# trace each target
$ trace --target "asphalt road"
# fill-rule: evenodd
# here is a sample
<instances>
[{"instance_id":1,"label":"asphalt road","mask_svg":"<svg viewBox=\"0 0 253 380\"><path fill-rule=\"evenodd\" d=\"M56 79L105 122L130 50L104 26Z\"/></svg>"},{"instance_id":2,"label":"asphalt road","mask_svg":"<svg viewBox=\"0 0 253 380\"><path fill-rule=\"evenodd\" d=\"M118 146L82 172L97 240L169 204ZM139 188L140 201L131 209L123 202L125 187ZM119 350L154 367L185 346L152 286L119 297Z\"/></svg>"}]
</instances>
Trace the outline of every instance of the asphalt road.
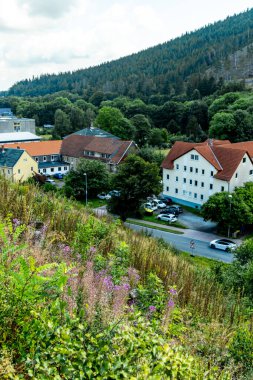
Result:
<instances>
[{"instance_id":1,"label":"asphalt road","mask_svg":"<svg viewBox=\"0 0 253 380\"><path fill-rule=\"evenodd\" d=\"M163 238L166 242L171 244L181 251L184 251L197 256L200 256L220 261L227 263L231 263L234 258L232 254L221 250L217 250L209 248L208 242L199 240L194 240L195 249L192 250L190 247L191 238L184 237L184 236L154 229L140 226L127 223L124 224L136 231L146 231L152 236L156 238Z\"/></svg>"}]
</instances>

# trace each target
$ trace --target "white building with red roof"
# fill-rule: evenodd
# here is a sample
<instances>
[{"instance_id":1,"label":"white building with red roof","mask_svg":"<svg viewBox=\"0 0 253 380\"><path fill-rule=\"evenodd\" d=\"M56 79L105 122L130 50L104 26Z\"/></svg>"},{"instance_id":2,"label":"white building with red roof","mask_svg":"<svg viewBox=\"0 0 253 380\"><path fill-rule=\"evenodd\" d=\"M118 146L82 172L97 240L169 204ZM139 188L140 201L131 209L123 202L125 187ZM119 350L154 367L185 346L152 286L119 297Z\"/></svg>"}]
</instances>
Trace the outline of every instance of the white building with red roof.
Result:
<instances>
[{"instance_id":1,"label":"white building with red roof","mask_svg":"<svg viewBox=\"0 0 253 380\"><path fill-rule=\"evenodd\" d=\"M236 187L241 186L246 182L253 180L253 142L230 143L230 141L214 140L210 139L202 143L176 142L165 159L162 164L163 172L163 194L171 198L175 202L192 207L198 208L207 201L209 197L215 193L223 191L232 192Z\"/></svg>"}]
</instances>

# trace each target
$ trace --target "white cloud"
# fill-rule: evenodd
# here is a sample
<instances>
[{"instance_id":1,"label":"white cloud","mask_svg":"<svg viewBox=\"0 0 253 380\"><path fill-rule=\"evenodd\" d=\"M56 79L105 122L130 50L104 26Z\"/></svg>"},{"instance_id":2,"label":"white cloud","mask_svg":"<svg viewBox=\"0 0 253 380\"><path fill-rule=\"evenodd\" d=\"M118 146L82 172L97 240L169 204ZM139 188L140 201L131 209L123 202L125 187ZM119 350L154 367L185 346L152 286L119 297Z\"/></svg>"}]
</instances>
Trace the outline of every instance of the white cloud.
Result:
<instances>
[{"instance_id":1,"label":"white cloud","mask_svg":"<svg viewBox=\"0 0 253 380\"><path fill-rule=\"evenodd\" d=\"M235 0L212 1L198 0L187 1L181 0L130 0L115 0L111 2L104 0L9 0L1 2L0 27L0 90L6 89L16 81L44 73L48 73L73 70L86 67L133 53L165 41L214 21L224 18L229 14L242 11L251 6L252 0L244 0L242 4Z\"/></svg>"}]
</instances>

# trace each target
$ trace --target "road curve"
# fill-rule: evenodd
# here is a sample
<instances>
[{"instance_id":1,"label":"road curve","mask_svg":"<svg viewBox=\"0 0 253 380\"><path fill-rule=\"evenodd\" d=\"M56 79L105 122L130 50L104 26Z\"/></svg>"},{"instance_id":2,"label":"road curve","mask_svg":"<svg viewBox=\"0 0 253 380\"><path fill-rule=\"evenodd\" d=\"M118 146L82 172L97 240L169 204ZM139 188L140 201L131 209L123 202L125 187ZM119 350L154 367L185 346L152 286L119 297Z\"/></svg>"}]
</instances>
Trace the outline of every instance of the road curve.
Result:
<instances>
[{"instance_id":1,"label":"road curve","mask_svg":"<svg viewBox=\"0 0 253 380\"><path fill-rule=\"evenodd\" d=\"M198 240L194 239L194 249L190 249L190 243L193 239L184 236L150 228L136 225L128 223L125 223L125 225L133 230L138 231L146 231L150 235L155 238L161 238L168 243L174 246L178 249L189 253L198 256L206 257L207 258L212 259L226 263L231 263L234 259L233 254L224 251L211 249L206 241Z\"/></svg>"}]
</instances>

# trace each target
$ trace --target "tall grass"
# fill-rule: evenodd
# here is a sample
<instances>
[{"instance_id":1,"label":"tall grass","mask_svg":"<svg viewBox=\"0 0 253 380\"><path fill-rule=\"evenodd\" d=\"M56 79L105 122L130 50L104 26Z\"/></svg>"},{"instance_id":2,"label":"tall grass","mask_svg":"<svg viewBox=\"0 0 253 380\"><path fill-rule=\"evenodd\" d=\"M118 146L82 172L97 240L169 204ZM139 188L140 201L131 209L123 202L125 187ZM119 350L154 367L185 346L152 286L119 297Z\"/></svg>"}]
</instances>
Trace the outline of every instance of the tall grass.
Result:
<instances>
[{"instance_id":1,"label":"tall grass","mask_svg":"<svg viewBox=\"0 0 253 380\"><path fill-rule=\"evenodd\" d=\"M169 249L164 247L152 238L137 234L120 225L115 225L108 231L107 236L100 243L100 250L105 255L110 253L117 242L124 241L129 245L131 265L139 270L141 276L144 280L149 272L154 272L161 278L167 288L176 285L180 296L179 298L181 306L191 308L193 312L211 320L222 321L226 320L231 324L239 323L243 309L240 293L235 295L233 291L225 292L222 286L214 282L208 271L193 266L182 257L177 256ZM9 183L6 179L0 177L0 214L3 218L9 215L20 220L23 224L30 225L40 221L47 225L48 236L53 240L65 241L71 243L80 224L85 224L89 218L89 214L75 203L56 194L44 193L36 186ZM109 219L103 223L111 223Z\"/></svg>"}]
</instances>

